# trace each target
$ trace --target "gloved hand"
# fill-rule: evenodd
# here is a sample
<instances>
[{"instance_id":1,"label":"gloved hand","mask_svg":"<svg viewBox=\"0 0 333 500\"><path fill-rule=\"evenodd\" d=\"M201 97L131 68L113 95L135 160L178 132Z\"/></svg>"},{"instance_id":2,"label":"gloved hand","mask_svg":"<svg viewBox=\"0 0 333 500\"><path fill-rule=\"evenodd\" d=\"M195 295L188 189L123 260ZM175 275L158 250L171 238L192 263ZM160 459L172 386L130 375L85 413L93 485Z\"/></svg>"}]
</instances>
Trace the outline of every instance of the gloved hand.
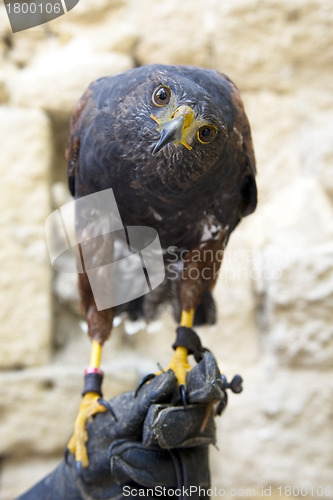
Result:
<instances>
[{"instance_id":1,"label":"gloved hand","mask_svg":"<svg viewBox=\"0 0 333 500\"><path fill-rule=\"evenodd\" d=\"M215 429L214 418L217 407L220 413L226 404L227 397L220 372L213 356L210 352L205 352L200 362L187 375L187 406L183 406L180 401L178 387L174 374L170 370L157 376L141 387L137 393L132 392L120 394L109 401L116 419L111 413L100 413L87 425L88 436L88 453L90 465L78 474L75 465L74 455L70 455L48 476L17 500L104 500L132 498L142 496L145 489L145 497L150 499L175 496L181 498L190 494L192 499L206 498L203 491L211 486L208 459L208 446L215 443Z\"/></svg>"}]
</instances>

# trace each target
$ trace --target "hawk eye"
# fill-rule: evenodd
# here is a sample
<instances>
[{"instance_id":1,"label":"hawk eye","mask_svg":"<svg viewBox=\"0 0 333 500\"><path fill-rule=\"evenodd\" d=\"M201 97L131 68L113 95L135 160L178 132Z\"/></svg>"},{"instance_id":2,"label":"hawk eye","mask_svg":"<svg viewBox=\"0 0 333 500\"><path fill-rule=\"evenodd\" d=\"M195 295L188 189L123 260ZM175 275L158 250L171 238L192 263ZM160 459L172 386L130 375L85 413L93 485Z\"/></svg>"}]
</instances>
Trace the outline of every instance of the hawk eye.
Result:
<instances>
[{"instance_id":1,"label":"hawk eye","mask_svg":"<svg viewBox=\"0 0 333 500\"><path fill-rule=\"evenodd\" d=\"M160 85L154 92L152 98L153 103L157 106L161 107L166 105L169 103L171 95L171 91L168 86Z\"/></svg>"},{"instance_id":2,"label":"hawk eye","mask_svg":"<svg viewBox=\"0 0 333 500\"><path fill-rule=\"evenodd\" d=\"M198 140L202 143L210 143L216 136L218 131L217 130L215 126L211 125L205 125L201 127L200 127L197 133Z\"/></svg>"}]
</instances>

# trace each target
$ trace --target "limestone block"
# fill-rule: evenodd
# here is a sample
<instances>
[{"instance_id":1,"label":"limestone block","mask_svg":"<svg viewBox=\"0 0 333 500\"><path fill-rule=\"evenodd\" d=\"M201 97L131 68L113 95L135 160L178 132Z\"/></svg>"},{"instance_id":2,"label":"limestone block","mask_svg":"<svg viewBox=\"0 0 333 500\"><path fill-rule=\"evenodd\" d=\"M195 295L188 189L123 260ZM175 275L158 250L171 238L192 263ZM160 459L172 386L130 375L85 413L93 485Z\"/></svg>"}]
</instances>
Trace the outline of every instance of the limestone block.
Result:
<instances>
[{"instance_id":1,"label":"limestone block","mask_svg":"<svg viewBox=\"0 0 333 500\"><path fill-rule=\"evenodd\" d=\"M10 77L14 78L17 73L17 68L10 61L9 62L5 56L3 60L0 55L0 105L7 104L9 98L9 94L8 81Z\"/></svg>"},{"instance_id":2,"label":"limestone block","mask_svg":"<svg viewBox=\"0 0 333 500\"><path fill-rule=\"evenodd\" d=\"M255 313L255 298L253 293L252 272L253 251L247 236L246 227L248 220L245 219L231 236L224 253L222 265L217 283L213 293L217 309L217 321L215 325L202 327L198 329L203 344L213 352L219 363L220 368L228 377L232 376L243 367L257 362L260 354L257 338L258 334Z\"/></svg>"},{"instance_id":3,"label":"limestone block","mask_svg":"<svg viewBox=\"0 0 333 500\"><path fill-rule=\"evenodd\" d=\"M135 45L138 41L139 37L139 30L134 18L126 11L125 17L122 10L121 15L115 16L114 12L105 18L103 23L91 28L87 30L86 38L94 51L105 52L109 51L126 54L130 57L133 53Z\"/></svg>"},{"instance_id":4,"label":"limestone block","mask_svg":"<svg viewBox=\"0 0 333 500\"><path fill-rule=\"evenodd\" d=\"M285 188L299 179L311 176L316 177L329 196L333 197L333 142L330 138L333 127L333 98L332 93L325 91L320 92L305 88L295 93L281 94L266 90L258 92L242 92L242 97L251 126L253 140L257 164L257 179L259 198L258 211L260 211L265 203L269 202ZM257 211L250 219L256 218ZM298 190L296 186L296 199Z\"/></svg>"},{"instance_id":5,"label":"limestone block","mask_svg":"<svg viewBox=\"0 0 333 500\"><path fill-rule=\"evenodd\" d=\"M60 49L45 52L34 60L29 67L25 68L14 78L10 80L11 102L16 105L40 107L49 112L55 117L69 117L77 101L91 81L99 77L124 71L132 66L132 60L127 56L115 53L94 53L84 39L77 37Z\"/></svg>"},{"instance_id":6,"label":"limestone block","mask_svg":"<svg viewBox=\"0 0 333 500\"><path fill-rule=\"evenodd\" d=\"M59 305L77 314L80 309L79 304L78 279L77 274L71 273L61 272L57 270L54 270L52 288L53 292L59 303ZM51 187L52 204L54 209L60 208L63 205L72 201L73 199L69 191L67 184L66 185L62 182L55 182ZM70 268L69 263L67 268Z\"/></svg>"},{"instance_id":7,"label":"limestone block","mask_svg":"<svg viewBox=\"0 0 333 500\"><path fill-rule=\"evenodd\" d=\"M313 89L304 89L296 94L281 95L271 92L250 93L246 92L242 94L246 109L251 125L257 161L258 173L257 178L259 193L259 210L264 202L269 201L285 187L293 183L296 179L311 175L318 178L328 194L333 196L333 145L330 139L330 134L333 127L333 99L331 94L325 91L316 93Z\"/></svg>"},{"instance_id":8,"label":"limestone block","mask_svg":"<svg viewBox=\"0 0 333 500\"><path fill-rule=\"evenodd\" d=\"M1 453L15 455L19 451L22 456L31 453L49 453L58 452L66 447L66 440L70 437L71 425L79 404L82 385L82 373L63 369L46 367L41 369L1 374L1 382L4 387L4 398L1 404L2 421L1 428Z\"/></svg>"},{"instance_id":9,"label":"limestone block","mask_svg":"<svg viewBox=\"0 0 333 500\"><path fill-rule=\"evenodd\" d=\"M1 264L0 283L1 304L0 321L0 335L1 339L0 362L1 368L39 364L47 362L50 354L51 344L50 267L46 246L44 231L44 223L49 211L48 179L51 159L51 143L49 122L42 112L36 110L1 107L0 112L0 125L2 194L0 198L1 228L1 239L0 260Z\"/></svg>"},{"instance_id":10,"label":"limestone block","mask_svg":"<svg viewBox=\"0 0 333 500\"><path fill-rule=\"evenodd\" d=\"M269 201L284 188L304 174L304 167L300 137L303 131L304 123L308 123L311 127L311 118L309 104L310 99L305 98L296 106L294 94L279 94L265 90L258 92L242 92L242 96L251 127L257 165L257 179L259 198L258 211L265 202ZM308 109L307 120L300 116L300 109ZM314 110L314 114L319 111L319 106Z\"/></svg>"},{"instance_id":11,"label":"limestone block","mask_svg":"<svg viewBox=\"0 0 333 500\"><path fill-rule=\"evenodd\" d=\"M231 76L242 88L253 89L265 87L286 90L310 81L320 86L332 88L329 70L332 53L332 14L326 0L309 0L290 3L285 0L248 2L243 0L228 2L214 0L206 1L204 7L198 2L186 0L181 3L176 0L166 2L162 5L151 0L145 0L136 5L137 13L142 33L141 40L137 47L137 58L141 64L160 62L175 64L195 64L221 69ZM155 26L160 27L156 35Z\"/></svg>"},{"instance_id":12,"label":"limestone block","mask_svg":"<svg viewBox=\"0 0 333 500\"><path fill-rule=\"evenodd\" d=\"M93 6L89 5L82 1L77 4L74 9L67 14L66 18L59 19L56 21L65 22L68 18L70 22L83 22L89 24L89 22L103 22L107 13L111 11L115 11L120 8L127 6L129 0L96 0Z\"/></svg>"},{"instance_id":13,"label":"limestone block","mask_svg":"<svg viewBox=\"0 0 333 500\"><path fill-rule=\"evenodd\" d=\"M196 1L196 7L189 1L178 2L174 0L164 2L163 6L150 0L144 0L139 4L132 5L136 12L136 17L141 30L140 35L140 40L136 48L136 56L140 64L162 63L169 64L190 64L202 66L211 65L208 56L210 50L209 27L211 20L212 9L206 6L203 10Z\"/></svg>"},{"instance_id":14,"label":"limestone block","mask_svg":"<svg viewBox=\"0 0 333 500\"><path fill-rule=\"evenodd\" d=\"M10 36L8 32L9 31L4 21L6 14L4 5L0 5L0 30L2 34L0 41L0 105L6 102L8 98L8 95L6 87L6 73L12 69L11 65L8 61L8 44L7 40Z\"/></svg>"},{"instance_id":15,"label":"limestone block","mask_svg":"<svg viewBox=\"0 0 333 500\"><path fill-rule=\"evenodd\" d=\"M216 2L215 23L214 34L212 38L214 66L223 62L226 71L233 74L242 87L249 88L257 88L268 87L280 90L288 90L297 86L303 86L305 81L312 84L322 87L323 83L322 79L331 87L329 80L329 61L332 57L332 29L333 17L325 0L316 0L298 1L291 3L285 0L279 0L271 2L245 2L241 0L227 3ZM313 64L309 65L309 59Z\"/></svg>"},{"instance_id":16,"label":"limestone block","mask_svg":"<svg viewBox=\"0 0 333 500\"><path fill-rule=\"evenodd\" d=\"M267 369L260 363L251 367L244 367L242 373L244 380L244 391L239 395L230 394L228 407L220 419L217 419L217 449L211 448L212 483L218 487L227 488L255 487L258 493L262 485L272 485L272 489L280 485L286 485L307 487L331 484L332 459L331 444L333 437L333 421L332 406L333 388L332 379L323 371L301 370L291 370L280 367Z\"/></svg>"},{"instance_id":17,"label":"limestone block","mask_svg":"<svg viewBox=\"0 0 333 500\"><path fill-rule=\"evenodd\" d=\"M273 245L264 249L258 264L262 278L258 302L265 346L268 352L279 365L329 368L333 368L333 328L332 321L333 299L333 243L328 243L306 248L302 246L287 246ZM259 279L256 284L260 283Z\"/></svg>"},{"instance_id":18,"label":"limestone block","mask_svg":"<svg viewBox=\"0 0 333 500\"><path fill-rule=\"evenodd\" d=\"M332 367L333 332L331 323L332 298L333 216L332 207L319 181L309 175L294 182L280 192L268 203L260 207L244 229L253 241L254 257L252 261L252 270L253 286L257 296L257 314L267 361L291 366Z\"/></svg>"},{"instance_id":19,"label":"limestone block","mask_svg":"<svg viewBox=\"0 0 333 500\"><path fill-rule=\"evenodd\" d=\"M84 29L85 40L94 52L116 52L126 54L131 57L140 32L136 19L130 4L127 0L122 1L102 2L96 5L94 2L94 9L90 6L86 6L80 2L78 9L74 9L69 14L62 18L58 18L52 25L52 29L60 41L66 43L77 36L81 36Z\"/></svg>"},{"instance_id":20,"label":"limestone block","mask_svg":"<svg viewBox=\"0 0 333 500\"><path fill-rule=\"evenodd\" d=\"M332 93L324 91L315 93L307 89L296 96L294 100L296 112L295 115L298 122L298 141L299 161L302 166L303 171L317 176L323 187L332 200L333 198L333 143L331 139L333 126L333 98Z\"/></svg>"},{"instance_id":21,"label":"limestone block","mask_svg":"<svg viewBox=\"0 0 333 500\"><path fill-rule=\"evenodd\" d=\"M36 55L46 50L51 50L59 45L57 41L54 37L50 37L45 24L44 25L31 28L14 34L10 33L8 37L10 41L10 45L7 51L7 55L6 59L9 61L19 69L23 68L30 64Z\"/></svg>"},{"instance_id":22,"label":"limestone block","mask_svg":"<svg viewBox=\"0 0 333 500\"><path fill-rule=\"evenodd\" d=\"M4 73L3 75L3 71L0 71L0 104L3 104L7 102L9 96L8 93L6 85L6 79Z\"/></svg>"},{"instance_id":23,"label":"limestone block","mask_svg":"<svg viewBox=\"0 0 333 500\"><path fill-rule=\"evenodd\" d=\"M257 314L262 334L262 339L269 362L290 366L315 367L332 367L333 351L333 333L331 317L332 303L333 219L332 207L319 181L312 177L305 177L291 184L275 196L272 201L261 207L245 229L255 236L255 250L253 262L253 285L257 295Z\"/></svg>"},{"instance_id":24,"label":"limestone block","mask_svg":"<svg viewBox=\"0 0 333 500\"><path fill-rule=\"evenodd\" d=\"M256 212L246 220L246 225L242 225L245 231L247 240L256 251L272 243L282 245L289 248L303 246L305 253L312 245L325 243L333 238L333 210L330 201L318 179L310 174L298 178L279 191L266 203L260 203L260 191L259 195L259 204Z\"/></svg>"},{"instance_id":25,"label":"limestone block","mask_svg":"<svg viewBox=\"0 0 333 500\"><path fill-rule=\"evenodd\" d=\"M78 288L78 277L73 273L56 273L54 277L53 285L52 289L59 302L59 304L69 309L75 313L78 314L80 310L80 300Z\"/></svg>"},{"instance_id":26,"label":"limestone block","mask_svg":"<svg viewBox=\"0 0 333 500\"><path fill-rule=\"evenodd\" d=\"M73 349L71 353L72 365L60 363L52 364L46 367L1 374L0 378L3 389L0 405L1 417L0 440L0 454L15 456L20 455L39 454L43 455L63 452L71 435L81 398L81 393L83 385L83 368L87 363L78 364L76 359L77 352ZM104 394L107 399L123 391L132 390L137 382L135 371L128 370L126 374L117 368L117 364L112 371L106 366L103 388ZM88 342L84 339L82 343L85 347Z\"/></svg>"}]
</instances>

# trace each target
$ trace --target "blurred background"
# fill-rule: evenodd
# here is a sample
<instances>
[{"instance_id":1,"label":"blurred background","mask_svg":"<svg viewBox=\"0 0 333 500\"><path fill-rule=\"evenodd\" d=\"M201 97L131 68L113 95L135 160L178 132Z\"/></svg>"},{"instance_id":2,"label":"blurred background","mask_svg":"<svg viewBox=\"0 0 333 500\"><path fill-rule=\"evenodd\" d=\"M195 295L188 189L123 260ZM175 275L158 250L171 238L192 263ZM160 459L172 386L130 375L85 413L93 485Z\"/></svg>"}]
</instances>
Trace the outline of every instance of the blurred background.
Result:
<instances>
[{"instance_id":1,"label":"blurred background","mask_svg":"<svg viewBox=\"0 0 333 500\"><path fill-rule=\"evenodd\" d=\"M11 500L51 470L61 460L79 406L83 371L89 360L90 345L78 308L75 276L52 273L44 233L44 221L51 211L69 200L64 153L69 119L74 105L91 80L149 63L187 64L219 69L227 74L240 88L252 129L258 169L259 204L256 213L243 221L230 239L216 291L219 312L217 325L198 329L204 345L212 350L229 379L239 371L245 381L242 395L230 395L227 411L217 420L218 444L211 452L212 485L230 492L233 498L263 496L262 487L271 489L271 496L300 496L333 498L333 150L333 8L331 0L94 0L83 0L67 14L41 26L13 34L3 4L0 9L0 161L2 191L0 198L0 388L0 500ZM106 398L135 387L141 376L169 362L176 324L167 309L159 320L149 325L135 325L121 319L103 351L104 391Z\"/></svg>"}]
</instances>

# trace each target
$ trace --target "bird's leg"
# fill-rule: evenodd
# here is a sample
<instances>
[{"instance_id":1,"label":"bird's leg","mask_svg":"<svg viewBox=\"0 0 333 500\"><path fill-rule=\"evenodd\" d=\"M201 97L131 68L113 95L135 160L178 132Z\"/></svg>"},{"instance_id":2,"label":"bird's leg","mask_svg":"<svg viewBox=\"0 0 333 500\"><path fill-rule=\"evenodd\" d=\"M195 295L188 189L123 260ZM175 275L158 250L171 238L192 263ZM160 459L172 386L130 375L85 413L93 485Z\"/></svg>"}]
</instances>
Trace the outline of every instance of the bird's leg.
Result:
<instances>
[{"instance_id":1,"label":"bird's leg","mask_svg":"<svg viewBox=\"0 0 333 500\"><path fill-rule=\"evenodd\" d=\"M79 274L79 288L81 295L82 303L85 309L89 335L92 340L91 353L89 365L84 374L84 388L82 394L82 398L77 417L74 424L74 432L67 446L69 452L74 454L78 470L89 465L86 443L88 439L86 425L89 418L97 414L108 410L113 412L108 403L103 400L101 387L103 378L103 373L100 368L102 348L104 342L110 335L114 313L112 308L101 311L97 310L96 306L86 274Z\"/></svg>"},{"instance_id":2,"label":"bird's leg","mask_svg":"<svg viewBox=\"0 0 333 500\"><path fill-rule=\"evenodd\" d=\"M100 412L106 412L105 406L101 405L99 401L102 395L101 388L103 373L99 368L101 356L102 346L96 341L92 341L91 356L89 366L85 371L84 379L85 383L78 414L74 424L74 432L67 446L69 451L75 455L75 459L78 467L87 467L89 463L86 445L88 438L86 428L87 420L92 416Z\"/></svg>"},{"instance_id":3,"label":"bird's leg","mask_svg":"<svg viewBox=\"0 0 333 500\"><path fill-rule=\"evenodd\" d=\"M186 379L186 374L191 368L188 362L188 349L183 346L175 346L174 354L169 365L168 364L168 369L172 369L177 379L178 383L180 387L185 387ZM191 308L187 311L183 309L180 322L180 327L191 328L193 324L194 314L194 308Z\"/></svg>"},{"instance_id":4,"label":"bird's leg","mask_svg":"<svg viewBox=\"0 0 333 500\"><path fill-rule=\"evenodd\" d=\"M209 239L186 253L183 270L179 284L179 292L182 311L180 325L177 329L177 337L174 345L175 353L168 367L173 370L179 383L182 398L184 402L186 375L191 368L187 359L188 354L193 354L197 362L201 359L203 349L199 338L192 328L194 321L195 310L201 302L204 293L212 290L216 282L222 259L224 246L227 238L226 233L220 230Z\"/></svg>"},{"instance_id":5,"label":"bird's leg","mask_svg":"<svg viewBox=\"0 0 333 500\"><path fill-rule=\"evenodd\" d=\"M176 377L180 390L181 395L184 405L186 404L185 390L186 378L186 374L191 368L188 362L188 348L182 345L174 345L174 354L169 364L165 370L171 369L174 373ZM193 323L194 313L194 309L191 309L188 311L183 310L181 317L180 323L180 327L191 328ZM160 374L160 371L154 374L149 374L142 379L139 383L136 390L136 395L143 385L148 382L154 377Z\"/></svg>"}]
</instances>

